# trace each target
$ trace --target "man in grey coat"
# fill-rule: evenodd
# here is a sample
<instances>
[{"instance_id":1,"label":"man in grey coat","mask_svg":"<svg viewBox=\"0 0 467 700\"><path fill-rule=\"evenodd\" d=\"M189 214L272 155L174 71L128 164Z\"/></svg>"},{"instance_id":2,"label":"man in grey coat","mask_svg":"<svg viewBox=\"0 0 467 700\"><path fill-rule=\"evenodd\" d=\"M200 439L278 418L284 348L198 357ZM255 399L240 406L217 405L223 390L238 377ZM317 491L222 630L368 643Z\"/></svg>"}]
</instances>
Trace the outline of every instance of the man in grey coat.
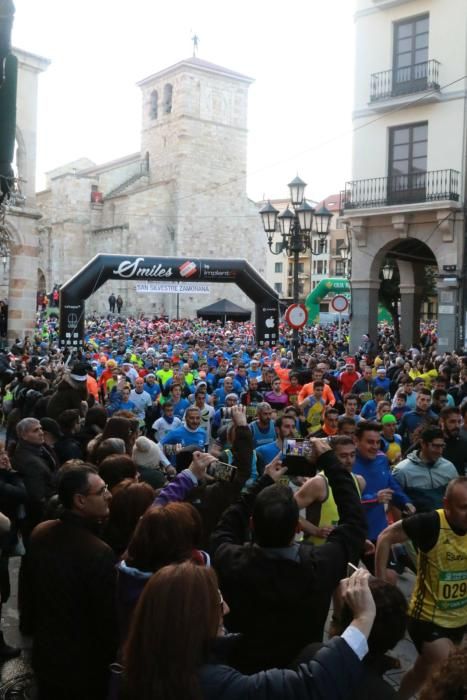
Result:
<instances>
[{"instance_id":1,"label":"man in grey coat","mask_svg":"<svg viewBox=\"0 0 467 700\"><path fill-rule=\"evenodd\" d=\"M412 452L394 468L393 476L412 501L418 512L428 512L442 507L442 500L446 489L449 482L459 475L453 463L442 457L445 446L445 438L442 429L434 427L424 430L421 434L420 447Z\"/></svg>"}]
</instances>

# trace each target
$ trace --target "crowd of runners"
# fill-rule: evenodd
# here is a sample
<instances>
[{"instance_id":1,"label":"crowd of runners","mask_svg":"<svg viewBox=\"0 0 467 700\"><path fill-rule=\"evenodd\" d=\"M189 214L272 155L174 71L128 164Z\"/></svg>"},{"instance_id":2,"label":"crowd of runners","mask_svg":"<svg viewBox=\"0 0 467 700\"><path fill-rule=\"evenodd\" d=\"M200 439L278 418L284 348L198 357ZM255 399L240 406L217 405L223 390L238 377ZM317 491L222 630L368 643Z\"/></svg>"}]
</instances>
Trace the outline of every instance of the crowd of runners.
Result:
<instances>
[{"instance_id":1,"label":"crowd of runners","mask_svg":"<svg viewBox=\"0 0 467 700\"><path fill-rule=\"evenodd\" d=\"M467 621L467 353L437 353L435 324L424 324L419 344L407 349L396 343L390 326L380 327L377 337L363 336L358 353L349 355L347 326L308 327L294 356L289 329L282 327L277 346L257 346L253 323L209 323L201 320L127 319L113 315L88 318L82 351L59 351L55 317L39 319L36 333L0 355L0 374L5 441L0 452L0 591L2 604L10 597L9 558L21 555L18 599L21 632L33 638L32 662L40 700L141 700L269 698L396 698L383 674L398 662L390 652L408 632L418 652L417 660L404 676L397 697L436 700L465 697L467 654L461 648ZM408 602L397 584L408 568L416 575L415 588ZM21 653L0 636L0 658L5 660Z\"/></svg>"}]
</instances>

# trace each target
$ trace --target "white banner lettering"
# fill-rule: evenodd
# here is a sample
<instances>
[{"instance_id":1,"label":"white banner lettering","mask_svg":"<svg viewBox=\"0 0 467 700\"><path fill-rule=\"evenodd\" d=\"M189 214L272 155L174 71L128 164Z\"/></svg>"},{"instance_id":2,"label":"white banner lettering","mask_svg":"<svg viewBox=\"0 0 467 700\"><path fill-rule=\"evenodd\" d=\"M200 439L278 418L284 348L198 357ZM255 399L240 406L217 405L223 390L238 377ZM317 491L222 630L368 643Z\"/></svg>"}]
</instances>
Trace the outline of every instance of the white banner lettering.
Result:
<instances>
[{"instance_id":1,"label":"white banner lettering","mask_svg":"<svg viewBox=\"0 0 467 700\"><path fill-rule=\"evenodd\" d=\"M191 294L209 294L211 291L211 285L199 283L177 282L140 282L135 285L136 292L141 293L168 293Z\"/></svg>"}]
</instances>

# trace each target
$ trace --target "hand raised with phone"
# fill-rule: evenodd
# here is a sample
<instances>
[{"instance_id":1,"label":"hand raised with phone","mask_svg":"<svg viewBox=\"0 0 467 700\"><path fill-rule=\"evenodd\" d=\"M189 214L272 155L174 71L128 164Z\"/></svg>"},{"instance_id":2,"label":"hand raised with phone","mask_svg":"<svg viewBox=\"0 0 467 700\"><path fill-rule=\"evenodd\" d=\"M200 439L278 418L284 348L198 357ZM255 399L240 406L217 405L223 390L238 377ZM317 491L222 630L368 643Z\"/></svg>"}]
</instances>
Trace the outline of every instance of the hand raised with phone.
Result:
<instances>
[{"instance_id":1,"label":"hand raised with phone","mask_svg":"<svg viewBox=\"0 0 467 700\"><path fill-rule=\"evenodd\" d=\"M287 467L282 466L281 454L280 453L264 468L264 474L268 475L274 482L278 482L281 477L287 472Z\"/></svg>"},{"instance_id":2,"label":"hand raised with phone","mask_svg":"<svg viewBox=\"0 0 467 700\"><path fill-rule=\"evenodd\" d=\"M199 481L203 480L206 476L207 469L210 464L217 460L214 456L207 453L196 451L193 454L192 461L189 468L192 473Z\"/></svg>"}]
</instances>

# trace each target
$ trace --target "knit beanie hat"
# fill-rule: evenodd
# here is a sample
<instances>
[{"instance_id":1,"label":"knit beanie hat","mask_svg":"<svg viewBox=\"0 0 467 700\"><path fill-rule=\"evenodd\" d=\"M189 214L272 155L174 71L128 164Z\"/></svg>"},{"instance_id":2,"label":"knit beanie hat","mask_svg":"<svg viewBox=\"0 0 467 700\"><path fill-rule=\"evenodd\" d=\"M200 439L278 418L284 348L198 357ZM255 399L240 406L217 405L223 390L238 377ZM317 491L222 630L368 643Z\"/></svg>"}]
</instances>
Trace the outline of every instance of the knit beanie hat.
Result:
<instances>
[{"instance_id":1,"label":"knit beanie hat","mask_svg":"<svg viewBox=\"0 0 467 700\"><path fill-rule=\"evenodd\" d=\"M381 419L381 424L383 425L390 424L394 424L398 423L394 415L390 413L383 415Z\"/></svg>"},{"instance_id":2,"label":"knit beanie hat","mask_svg":"<svg viewBox=\"0 0 467 700\"><path fill-rule=\"evenodd\" d=\"M133 460L137 466L144 467L152 467L156 468L159 466L161 457L159 446L151 440L143 436L137 437L137 439L133 448L132 455Z\"/></svg>"}]
</instances>

